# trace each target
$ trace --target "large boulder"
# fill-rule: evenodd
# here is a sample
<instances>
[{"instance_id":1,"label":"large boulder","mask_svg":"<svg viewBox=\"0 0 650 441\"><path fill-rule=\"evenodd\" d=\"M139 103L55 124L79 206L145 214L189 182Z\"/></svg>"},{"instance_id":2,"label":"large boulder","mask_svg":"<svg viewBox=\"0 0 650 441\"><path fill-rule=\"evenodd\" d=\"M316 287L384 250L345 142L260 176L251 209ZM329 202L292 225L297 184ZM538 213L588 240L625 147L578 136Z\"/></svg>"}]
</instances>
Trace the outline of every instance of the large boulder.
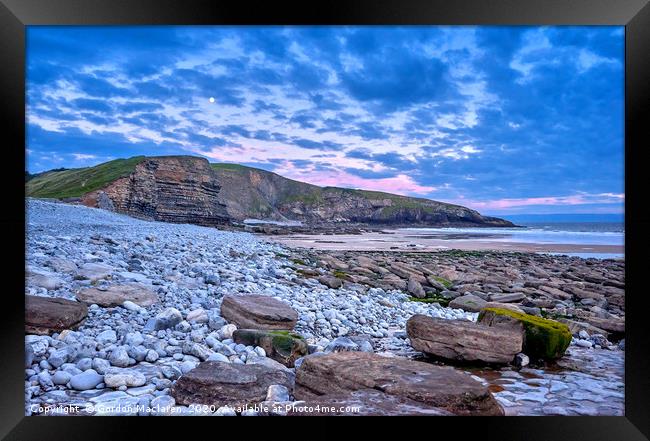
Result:
<instances>
[{"instance_id":1,"label":"large boulder","mask_svg":"<svg viewBox=\"0 0 650 441\"><path fill-rule=\"evenodd\" d=\"M282 385L291 390L291 376L283 370L274 369L258 364L238 364L213 361L208 361L202 363L178 379L172 387L171 393L177 404L185 405L198 404L213 405L219 407L228 405L234 407L243 407L260 403L265 400L269 385Z\"/></svg>"},{"instance_id":2,"label":"large boulder","mask_svg":"<svg viewBox=\"0 0 650 441\"><path fill-rule=\"evenodd\" d=\"M468 294L456 298L451 301L448 305L450 308L461 309L468 312L478 312L485 307L486 301L479 297L472 294Z\"/></svg>"},{"instance_id":3,"label":"large boulder","mask_svg":"<svg viewBox=\"0 0 650 441\"><path fill-rule=\"evenodd\" d=\"M306 342L300 335L292 333L288 331L275 330L269 331L250 329L239 329L234 331L233 336L234 343L243 344L249 346L261 346L265 351L267 356L289 367L293 367L295 360L308 354L308 346Z\"/></svg>"},{"instance_id":4,"label":"large boulder","mask_svg":"<svg viewBox=\"0 0 650 441\"><path fill-rule=\"evenodd\" d=\"M257 295L228 295L223 298L221 309L221 316L230 322L235 324L239 328L274 330L292 330L298 319L298 313L286 303L269 296Z\"/></svg>"},{"instance_id":5,"label":"large boulder","mask_svg":"<svg viewBox=\"0 0 650 441\"><path fill-rule=\"evenodd\" d=\"M451 416L455 415L448 411L406 398L387 394L376 390L362 389L345 394L328 395L313 397L307 400L292 403L292 407L288 409L287 416L327 416L334 415L357 416Z\"/></svg>"},{"instance_id":6,"label":"large boulder","mask_svg":"<svg viewBox=\"0 0 650 441\"><path fill-rule=\"evenodd\" d=\"M77 293L76 297L80 301L90 304L96 304L103 307L110 307L121 306L125 301L129 301L141 306L150 306L158 301L157 295L146 287L138 284L126 284L122 285L113 285L106 288L86 288Z\"/></svg>"},{"instance_id":7,"label":"large boulder","mask_svg":"<svg viewBox=\"0 0 650 441\"><path fill-rule=\"evenodd\" d=\"M398 357L390 358L364 352L338 352L321 356L304 358L296 373L296 384L294 394L297 400L309 400L322 395L343 394L362 389L374 389L389 395L410 399L427 406L438 407L458 415L504 415L503 410L487 388L467 374L450 367L443 367Z\"/></svg>"},{"instance_id":8,"label":"large boulder","mask_svg":"<svg viewBox=\"0 0 650 441\"><path fill-rule=\"evenodd\" d=\"M87 315L87 307L85 304L69 300L58 298L53 298L25 295L25 333L30 334L46 335L56 332L60 332L66 329L75 329L84 321Z\"/></svg>"},{"instance_id":9,"label":"large boulder","mask_svg":"<svg viewBox=\"0 0 650 441\"><path fill-rule=\"evenodd\" d=\"M465 320L450 320L420 315L414 315L407 322L407 332L414 349L436 357L452 361L506 364L511 362L517 353L522 352L523 334L521 330L484 326Z\"/></svg>"},{"instance_id":10,"label":"large boulder","mask_svg":"<svg viewBox=\"0 0 650 441\"><path fill-rule=\"evenodd\" d=\"M524 330L523 352L533 359L556 359L562 356L572 341L572 335L567 325L559 322L527 314L499 308L487 308L479 313L478 321L481 325L505 328L513 330Z\"/></svg>"}]
</instances>

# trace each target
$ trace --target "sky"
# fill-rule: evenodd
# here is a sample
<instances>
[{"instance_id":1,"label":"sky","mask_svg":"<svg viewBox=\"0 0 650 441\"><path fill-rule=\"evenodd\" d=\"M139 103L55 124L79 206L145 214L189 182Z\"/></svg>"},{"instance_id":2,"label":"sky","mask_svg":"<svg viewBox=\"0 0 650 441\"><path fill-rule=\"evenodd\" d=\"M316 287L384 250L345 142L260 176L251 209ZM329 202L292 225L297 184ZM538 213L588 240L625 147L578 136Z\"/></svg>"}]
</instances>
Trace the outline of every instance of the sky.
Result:
<instances>
[{"instance_id":1,"label":"sky","mask_svg":"<svg viewBox=\"0 0 650 441\"><path fill-rule=\"evenodd\" d=\"M29 172L90 166L113 159L142 155L188 154L205 157L212 162L234 162L264 169L290 178L319 185L369 189L456 203L487 214L556 213L622 213L624 209L624 28L608 26L570 27L371 26L243 27L206 26L92 27L28 26L27 33L27 162Z\"/></svg>"}]
</instances>

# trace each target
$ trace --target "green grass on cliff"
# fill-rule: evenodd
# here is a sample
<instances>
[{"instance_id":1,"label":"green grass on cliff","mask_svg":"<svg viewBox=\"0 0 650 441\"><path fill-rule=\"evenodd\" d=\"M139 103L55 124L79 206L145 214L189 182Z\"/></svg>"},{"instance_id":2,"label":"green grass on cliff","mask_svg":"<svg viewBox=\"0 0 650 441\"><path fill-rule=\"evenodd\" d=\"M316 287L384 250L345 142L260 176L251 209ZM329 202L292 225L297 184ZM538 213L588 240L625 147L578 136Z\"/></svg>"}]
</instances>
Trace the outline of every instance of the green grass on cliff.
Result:
<instances>
[{"instance_id":1,"label":"green grass on cliff","mask_svg":"<svg viewBox=\"0 0 650 441\"><path fill-rule=\"evenodd\" d=\"M30 179L26 184L26 195L30 197L51 198L60 198L79 197L89 192L101 189L115 180L130 175L138 164L144 160L146 156L137 156L131 158L114 160L92 167L47 172Z\"/></svg>"}]
</instances>

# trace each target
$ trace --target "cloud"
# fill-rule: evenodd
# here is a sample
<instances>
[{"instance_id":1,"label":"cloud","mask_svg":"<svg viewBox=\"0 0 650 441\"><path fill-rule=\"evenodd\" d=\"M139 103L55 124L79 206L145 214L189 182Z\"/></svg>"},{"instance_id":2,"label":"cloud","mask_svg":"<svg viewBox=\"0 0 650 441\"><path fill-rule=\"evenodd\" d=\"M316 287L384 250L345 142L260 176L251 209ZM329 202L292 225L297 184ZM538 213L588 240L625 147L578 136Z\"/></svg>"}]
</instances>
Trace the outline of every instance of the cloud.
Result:
<instances>
[{"instance_id":1,"label":"cloud","mask_svg":"<svg viewBox=\"0 0 650 441\"><path fill-rule=\"evenodd\" d=\"M259 27L56 27L42 26L27 29L27 130L28 166L31 172L139 154L200 154L213 160L253 164L311 182L395 191L472 204L487 210L536 210L555 206L571 210L605 204L620 208L621 201L604 195L621 195L624 191L624 33L622 27L601 26L579 27L410 27L389 26Z\"/></svg>"},{"instance_id":2,"label":"cloud","mask_svg":"<svg viewBox=\"0 0 650 441\"><path fill-rule=\"evenodd\" d=\"M567 196L553 196L529 198L509 199L504 199L484 201L463 200L463 203L468 204L477 209L506 209L518 207L537 206L546 206L544 205L557 206L590 205L595 204L619 204L623 202L625 198L624 194L605 193L593 194L588 194L580 193Z\"/></svg>"}]
</instances>

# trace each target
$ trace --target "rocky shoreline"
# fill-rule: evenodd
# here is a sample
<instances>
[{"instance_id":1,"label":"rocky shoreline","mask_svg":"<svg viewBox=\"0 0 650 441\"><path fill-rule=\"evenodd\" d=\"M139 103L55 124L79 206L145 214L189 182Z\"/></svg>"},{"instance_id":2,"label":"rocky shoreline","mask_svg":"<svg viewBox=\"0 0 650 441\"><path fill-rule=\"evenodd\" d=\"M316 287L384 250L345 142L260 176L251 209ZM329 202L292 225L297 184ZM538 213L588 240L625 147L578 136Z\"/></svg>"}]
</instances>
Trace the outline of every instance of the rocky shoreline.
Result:
<instances>
[{"instance_id":1,"label":"rocky shoreline","mask_svg":"<svg viewBox=\"0 0 650 441\"><path fill-rule=\"evenodd\" d=\"M222 231L200 226L143 221L97 209L31 200L27 202L26 346L25 382L26 414L238 415L318 413L315 406L331 407L333 414L501 415L506 414L622 414L622 376L624 324L624 263L518 253L395 253L323 252L289 249L247 233ZM534 360L527 365L513 333L512 362L477 366L426 357L412 346L406 322L414 316L465 324L485 338L515 330L476 324L484 307L518 311L536 317L564 322L573 336L564 356L554 361ZM414 370L437 385L428 390L406 374ZM363 370L390 373L379 386ZM461 401L458 394L473 397Z\"/></svg>"}]
</instances>

